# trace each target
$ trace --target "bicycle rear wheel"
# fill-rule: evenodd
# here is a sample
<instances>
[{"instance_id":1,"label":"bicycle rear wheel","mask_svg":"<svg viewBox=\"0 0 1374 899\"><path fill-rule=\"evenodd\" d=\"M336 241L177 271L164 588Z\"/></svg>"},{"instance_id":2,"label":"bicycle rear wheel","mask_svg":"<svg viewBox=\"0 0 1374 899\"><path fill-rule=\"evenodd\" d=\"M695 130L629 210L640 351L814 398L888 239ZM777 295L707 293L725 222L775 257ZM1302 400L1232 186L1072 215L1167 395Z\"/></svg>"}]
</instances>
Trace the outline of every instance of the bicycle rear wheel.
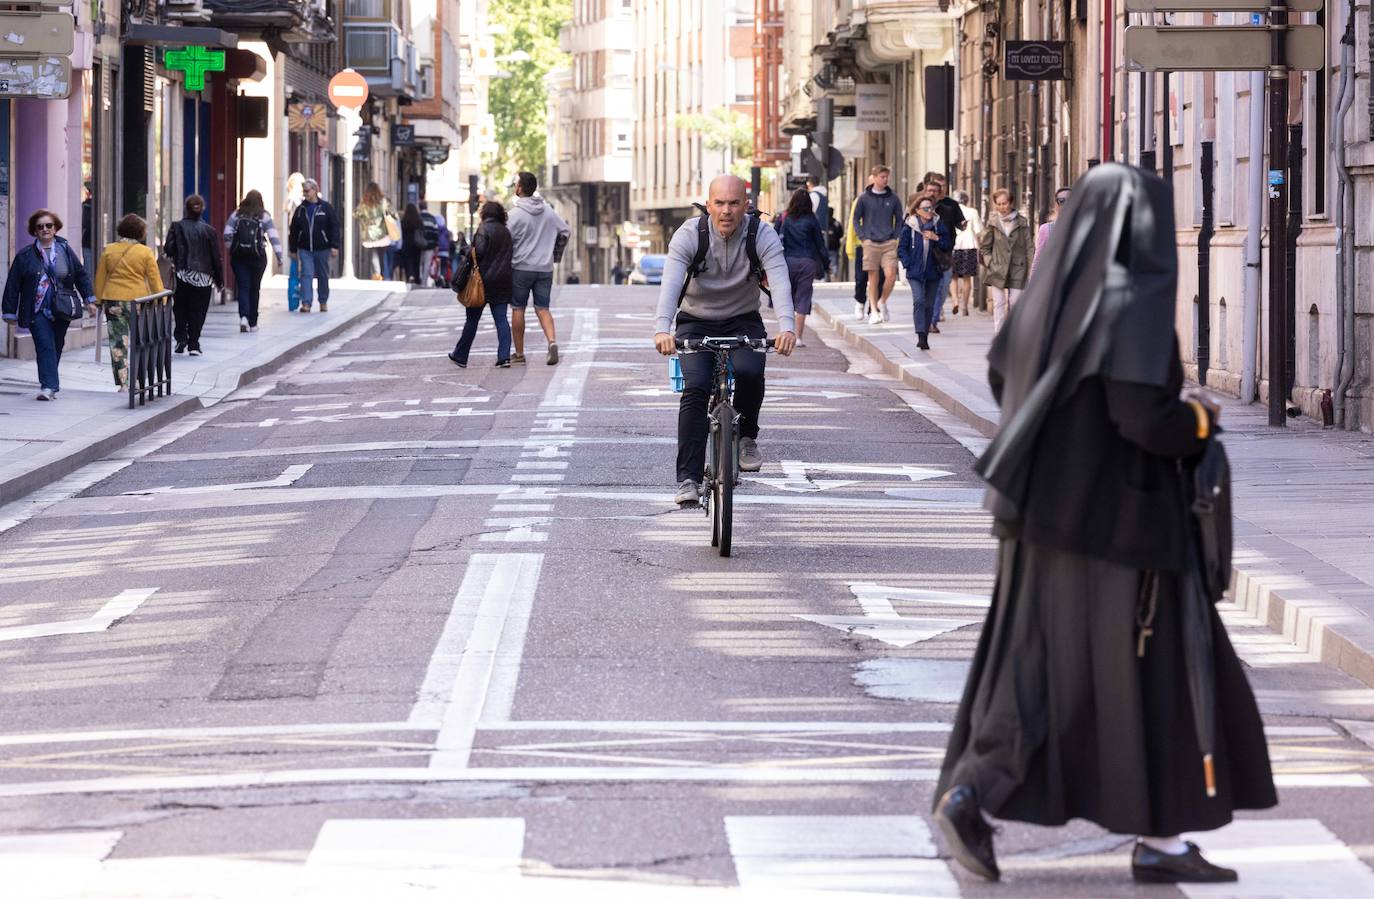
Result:
<instances>
[{"instance_id":1,"label":"bicycle rear wheel","mask_svg":"<svg viewBox=\"0 0 1374 899\"><path fill-rule=\"evenodd\" d=\"M720 557L731 556L733 493L736 477L736 428L733 407L728 403L722 403L717 409L715 432L712 455L715 473L713 488L713 536L712 545L717 546Z\"/></svg>"}]
</instances>

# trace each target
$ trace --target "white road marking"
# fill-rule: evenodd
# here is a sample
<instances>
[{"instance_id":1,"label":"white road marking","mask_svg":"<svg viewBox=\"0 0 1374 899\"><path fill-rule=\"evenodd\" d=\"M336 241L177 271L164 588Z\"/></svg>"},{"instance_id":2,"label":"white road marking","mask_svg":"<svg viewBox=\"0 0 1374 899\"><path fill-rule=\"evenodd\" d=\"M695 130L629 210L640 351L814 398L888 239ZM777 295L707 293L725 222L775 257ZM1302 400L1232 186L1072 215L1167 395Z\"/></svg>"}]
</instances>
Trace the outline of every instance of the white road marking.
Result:
<instances>
[{"instance_id":1,"label":"white road marking","mask_svg":"<svg viewBox=\"0 0 1374 899\"><path fill-rule=\"evenodd\" d=\"M135 611L141 604L155 593L159 588L128 589L107 602L94 614L86 619L30 625L4 627L0 629L0 642L56 636L96 633L106 630Z\"/></svg>"},{"instance_id":2,"label":"white road marking","mask_svg":"<svg viewBox=\"0 0 1374 899\"><path fill-rule=\"evenodd\" d=\"M940 860L929 829L921 817L888 815L835 815L726 816L725 827L740 886L744 893L775 895L784 891L840 891L853 896L878 894L917 897L959 897L959 886L946 864Z\"/></svg>"},{"instance_id":3,"label":"white road marking","mask_svg":"<svg viewBox=\"0 0 1374 899\"><path fill-rule=\"evenodd\" d=\"M524 822L523 818L419 818L415 819L329 819L322 826L306 862L307 869L344 873L354 871L366 875L385 872L403 877L407 884L434 888L462 886L453 878L464 876L518 880L524 844ZM499 884L483 883L489 889Z\"/></svg>"},{"instance_id":4,"label":"white road marking","mask_svg":"<svg viewBox=\"0 0 1374 899\"><path fill-rule=\"evenodd\" d=\"M854 666L854 681L874 698L915 702L952 704L960 702L970 666L968 660L938 659L882 658L863 661Z\"/></svg>"},{"instance_id":5,"label":"white road marking","mask_svg":"<svg viewBox=\"0 0 1374 899\"><path fill-rule=\"evenodd\" d=\"M1191 899L1218 897L1233 899L1280 897L1287 899L1324 899L1374 895L1374 874L1349 847L1315 819L1239 820L1216 831L1190 835L1213 863L1238 869L1240 882L1227 884L1179 884L1178 889Z\"/></svg>"},{"instance_id":6,"label":"white road marking","mask_svg":"<svg viewBox=\"0 0 1374 899\"><path fill-rule=\"evenodd\" d=\"M273 488L289 487L313 468L313 463L290 465L277 477L269 480L224 484L213 484L190 487L165 486L125 492L121 496L175 495L193 495Z\"/></svg>"},{"instance_id":7,"label":"white road marking","mask_svg":"<svg viewBox=\"0 0 1374 899\"><path fill-rule=\"evenodd\" d=\"M809 732L843 734L850 733L930 733L943 734L952 731L952 724L942 722L804 721L660 721L605 720L593 721L562 720L523 720L495 722L482 721L479 730L536 732L599 731L628 733L649 732L688 731L731 733L754 733Z\"/></svg>"},{"instance_id":8,"label":"white road marking","mask_svg":"<svg viewBox=\"0 0 1374 899\"><path fill-rule=\"evenodd\" d=\"M227 422L214 425L214 427L231 429L254 428L269 428L279 426L293 426L340 423L365 420L392 421L417 417L443 418L464 417L489 417L496 413L475 411L467 407L455 409L413 409L381 410L354 413L348 412L314 415L300 415L287 419L268 418L257 422Z\"/></svg>"},{"instance_id":9,"label":"white road marking","mask_svg":"<svg viewBox=\"0 0 1374 899\"><path fill-rule=\"evenodd\" d=\"M989 595L952 592L921 588L908 588L894 587L866 582L849 584L850 589L854 596L862 602L864 598L924 602L937 605L965 607L986 610L990 605Z\"/></svg>"},{"instance_id":10,"label":"white road marking","mask_svg":"<svg viewBox=\"0 0 1374 899\"><path fill-rule=\"evenodd\" d=\"M510 479L512 483L558 483L564 481L566 476L561 474L519 473L514 473Z\"/></svg>"},{"instance_id":11,"label":"white road marking","mask_svg":"<svg viewBox=\"0 0 1374 899\"><path fill-rule=\"evenodd\" d=\"M383 441L281 446L218 452L156 454L140 460L141 462L170 463L297 455L313 455L401 450L432 450L501 447L533 448L538 447L565 447L574 444L612 444L623 446L627 440L622 437L606 438L565 436L553 437L532 436L528 438L506 439L412 441ZM676 437L651 437L635 436L634 443L641 444L676 445ZM131 463L125 461L118 464L117 470ZM106 474L92 479L90 483L103 479ZM0 521L0 531L5 527Z\"/></svg>"},{"instance_id":12,"label":"white road marking","mask_svg":"<svg viewBox=\"0 0 1374 899\"><path fill-rule=\"evenodd\" d=\"M809 762L804 768L780 765L688 766L627 766L399 767L242 771L200 775L134 776L0 784L0 798L66 795L225 789L243 787L368 783L546 782L555 783L652 783L656 782L715 783L889 784L896 782L930 782L938 779L938 768L861 767L821 767Z\"/></svg>"},{"instance_id":13,"label":"white road marking","mask_svg":"<svg viewBox=\"0 0 1374 899\"><path fill-rule=\"evenodd\" d=\"M1274 774L1275 786L1287 788L1367 788L1374 786L1366 776L1355 773L1324 774L1316 773Z\"/></svg>"},{"instance_id":14,"label":"white road marking","mask_svg":"<svg viewBox=\"0 0 1374 899\"><path fill-rule=\"evenodd\" d=\"M504 703L504 693L513 690L523 648L524 632L538 583L543 556L538 554L475 554L471 558L448 621L434 652L410 720L440 721L431 768L466 768L478 723L490 690L498 696L497 703ZM502 637L508 626L519 633L520 645L512 648Z\"/></svg>"},{"instance_id":15,"label":"white road marking","mask_svg":"<svg viewBox=\"0 0 1374 899\"><path fill-rule=\"evenodd\" d=\"M112 852L124 834L120 831L91 831L85 832L24 835L0 835L0 887L8 897L56 897L93 895L89 890L100 873L103 860Z\"/></svg>"},{"instance_id":16,"label":"white road marking","mask_svg":"<svg viewBox=\"0 0 1374 899\"><path fill-rule=\"evenodd\" d=\"M384 722L303 724L295 725L253 725L216 727L148 728L121 730L79 731L61 731L0 735L0 746L52 745L149 740L176 740L231 739L264 736L310 736L419 731L434 731L437 723Z\"/></svg>"},{"instance_id":17,"label":"white road marking","mask_svg":"<svg viewBox=\"0 0 1374 899\"><path fill-rule=\"evenodd\" d=\"M590 367L579 365L562 365L550 381L539 407L544 408L556 407L575 408L580 405ZM575 311L571 342L573 346L593 353L600 344L597 339L598 325L598 310L581 308Z\"/></svg>"},{"instance_id":18,"label":"white road marking","mask_svg":"<svg viewBox=\"0 0 1374 899\"><path fill-rule=\"evenodd\" d=\"M553 510L553 504L503 503L496 503L491 508L492 512L516 513L533 512L549 512Z\"/></svg>"},{"instance_id":19,"label":"white road marking","mask_svg":"<svg viewBox=\"0 0 1374 899\"><path fill-rule=\"evenodd\" d=\"M952 617L902 616L896 612L888 596L897 592L869 584L857 584L850 587L863 612L861 616L843 615L793 615L798 618L855 635L876 639L893 646L903 647L926 641L958 629L981 622L982 618ZM949 604L964 605L980 598L957 594L943 594L954 601ZM909 591L913 593L938 593L938 591ZM981 597L981 607L986 607L988 600Z\"/></svg>"},{"instance_id":20,"label":"white road marking","mask_svg":"<svg viewBox=\"0 0 1374 899\"><path fill-rule=\"evenodd\" d=\"M564 461L535 461L523 460L517 462L517 469L522 470L564 470L569 467L569 463Z\"/></svg>"}]
</instances>

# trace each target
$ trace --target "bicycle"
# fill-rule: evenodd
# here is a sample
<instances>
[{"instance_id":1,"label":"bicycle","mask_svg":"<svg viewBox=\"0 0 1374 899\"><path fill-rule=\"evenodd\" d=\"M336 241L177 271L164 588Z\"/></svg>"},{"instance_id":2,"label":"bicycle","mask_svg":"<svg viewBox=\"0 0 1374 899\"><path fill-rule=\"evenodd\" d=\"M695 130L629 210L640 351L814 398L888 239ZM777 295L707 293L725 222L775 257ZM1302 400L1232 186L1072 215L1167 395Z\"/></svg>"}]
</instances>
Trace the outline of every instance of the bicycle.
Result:
<instances>
[{"instance_id":1,"label":"bicycle","mask_svg":"<svg viewBox=\"0 0 1374 899\"><path fill-rule=\"evenodd\" d=\"M742 347L766 351L774 346L773 339L754 339L738 336L674 340L675 346L680 353L711 352L715 354L714 384L707 407L709 442L701 496L698 502L704 513L712 517L712 546L717 547L720 557L729 557L731 553L733 498L734 489L739 483L738 451L739 443L739 416L733 405L733 379L729 354L734 349Z\"/></svg>"}]
</instances>

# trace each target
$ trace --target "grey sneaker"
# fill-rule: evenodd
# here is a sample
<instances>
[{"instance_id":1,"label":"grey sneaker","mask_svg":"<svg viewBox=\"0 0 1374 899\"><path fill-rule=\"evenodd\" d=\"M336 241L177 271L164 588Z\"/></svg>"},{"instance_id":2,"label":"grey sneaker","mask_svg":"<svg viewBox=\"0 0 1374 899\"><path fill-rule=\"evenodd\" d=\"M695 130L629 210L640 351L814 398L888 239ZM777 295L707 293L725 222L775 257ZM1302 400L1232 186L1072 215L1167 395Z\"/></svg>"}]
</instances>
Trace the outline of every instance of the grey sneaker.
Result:
<instances>
[{"instance_id":1,"label":"grey sneaker","mask_svg":"<svg viewBox=\"0 0 1374 899\"><path fill-rule=\"evenodd\" d=\"M513 364L525 364L526 360L524 354L513 354L510 358L510 362Z\"/></svg>"},{"instance_id":2,"label":"grey sneaker","mask_svg":"<svg viewBox=\"0 0 1374 899\"><path fill-rule=\"evenodd\" d=\"M554 343L550 343L548 347L547 362L548 365L555 365L559 360L558 346L556 342Z\"/></svg>"},{"instance_id":3,"label":"grey sneaker","mask_svg":"<svg viewBox=\"0 0 1374 899\"><path fill-rule=\"evenodd\" d=\"M46 388L41 388L35 398L39 401L52 401L55 397L55 393L52 389Z\"/></svg>"},{"instance_id":4,"label":"grey sneaker","mask_svg":"<svg viewBox=\"0 0 1374 899\"><path fill-rule=\"evenodd\" d=\"M699 502L701 491L700 484L689 479L681 481L676 495L674 501L680 505L694 504Z\"/></svg>"},{"instance_id":5,"label":"grey sneaker","mask_svg":"<svg viewBox=\"0 0 1374 899\"><path fill-rule=\"evenodd\" d=\"M739 448L739 469L744 472L756 472L761 470L763 460L755 439L741 436Z\"/></svg>"}]
</instances>

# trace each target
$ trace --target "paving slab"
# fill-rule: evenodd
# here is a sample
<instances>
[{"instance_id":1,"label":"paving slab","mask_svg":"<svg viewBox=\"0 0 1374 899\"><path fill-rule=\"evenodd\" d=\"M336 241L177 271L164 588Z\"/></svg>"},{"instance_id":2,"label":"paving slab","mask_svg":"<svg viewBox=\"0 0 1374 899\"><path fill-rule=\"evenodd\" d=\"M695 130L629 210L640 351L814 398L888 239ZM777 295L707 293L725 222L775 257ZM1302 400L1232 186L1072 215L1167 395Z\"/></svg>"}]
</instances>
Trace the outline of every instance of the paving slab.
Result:
<instances>
[{"instance_id":1,"label":"paving slab","mask_svg":"<svg viewBox=\"0 0 1374 899\"><path fill-rule=\"evenodd\" d=\"M1233 472L1236 548L1232 590L1240 603L1310 655L1374 687L1374 435L1325 429L1309 418L1290 419L1284 428L1269 427L1265 406L1214 393L1223 410L1221 420ZM1001 417L986 382L986 356L993 334L990 315L974 310L971 315L946 316L928 351L917 350L905 285L898 286L892 300L892 321L875 326L855 319L852 284L817 285L813 312L894 377L914 387L987 437L994 435Z\"/></svg>"},{"instance_id":2,"label":"paving slab","mask_svg":"<svg viewBox=\"0 0 1374 899\"><path fill-rule=\"evenodd\" d=\"M202 335L203 356L173 355L171 394L129 410L127 394L115 390L107 346L101 345L99 363L91 346L65 352L60 367L62 390L55 402L35 402L38 387L36 365L32 360L0 358L0 506L36 490L181 417L218 402L233 392L372 314L390 295L406 291L402 283L335 279L328 313L298 314L286 310L286 279L277 276L264 282L258 332L241 333L235 304L212 304Z\"/></svg>"}]
</instances>

